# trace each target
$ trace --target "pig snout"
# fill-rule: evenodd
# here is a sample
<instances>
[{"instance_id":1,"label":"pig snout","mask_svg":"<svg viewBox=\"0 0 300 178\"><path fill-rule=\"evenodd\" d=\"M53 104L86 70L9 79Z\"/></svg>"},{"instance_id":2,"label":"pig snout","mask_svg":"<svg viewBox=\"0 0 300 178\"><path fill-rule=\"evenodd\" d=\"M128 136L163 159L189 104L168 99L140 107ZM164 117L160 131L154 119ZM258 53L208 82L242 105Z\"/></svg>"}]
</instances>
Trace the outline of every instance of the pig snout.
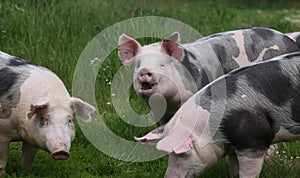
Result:
<instances>
[{"instance_id":1,"label":"pig snout","mask_svg":"<svg viewBox=\"0 0 300 178\"><path fill-rule=\"evenodd\" d=\"M156 85L155 78L155 74L152 72L146 69L143 69L139 71L136 78L138 85L138 93L141 95L151 95L154 91L154 86Z\"/></svg>"},{"instance_id":2,"label":"pig snout","mask_svg":"<svg viewBox=\"0 0 300 178\"><path fill-rule=\"evenodd\" d=\"M138 81L141 83L147 82L149 83L154 81L154 74L152 72L146 71L141 71L138 75Z\"/></svg>"},{"instance_id":3,"label":"pig snout","mask_svg":"<svg viewBox=\"0 0 300 178\"><path fill-rule=\"evenodd\" d=\"M58 160L64 160L68 159L70 155L68 151L66 150L58 150L56 151L51 154L53 159Z\"/></svg>"},{"instance_id":4,"label":"pig snout","mask_svg":"<svg viewBox=\"0 0 300 178\"><path fill-rule=\"evenodd\" d=\"M69 158L70 154L67 148L64 144L62 144L54 150L51 154L52 158L56 160L65 160Z\"/></svg>"}]
</instances>

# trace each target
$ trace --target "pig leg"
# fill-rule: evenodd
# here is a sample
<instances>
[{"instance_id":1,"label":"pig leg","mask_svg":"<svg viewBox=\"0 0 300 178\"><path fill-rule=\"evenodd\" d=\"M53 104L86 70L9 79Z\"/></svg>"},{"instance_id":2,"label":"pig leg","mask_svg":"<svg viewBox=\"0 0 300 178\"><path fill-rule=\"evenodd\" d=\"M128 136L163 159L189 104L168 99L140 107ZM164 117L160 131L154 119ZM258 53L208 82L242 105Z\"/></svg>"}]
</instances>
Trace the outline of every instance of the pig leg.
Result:
<instances>
[{"instance_id":1,"label":"pig leg","mask_svg":"<svg viewBox=\"0 0 300 178\"><path fill-rule=\"evenodd\" d=\"M22 161L21 165L23 169L28 170L30 170L36 153L38 149L37 147L31 145L26 142L23 142L22 147Z\"/></svg>"},{"instance_id":2,"label":"pig leg","mask_svg":"<svg viewBox=\"0 0 300 178\"><path fill-rule=\"evenodd\" d=\"M239 165L239 177L242 178L253 178L258 177L261 171L264 159L264 156L267 150L262 151L262 150L255 150L248 151L250 150L244 151L236 151L238 161Z\"/></svg>"},{"instance_id":3,"label":"pig leg","mask_svg":"<svg viewBox=\"0 0 300 178\"><path fill-rule=\"evenodd\" d=\"M230 177L237 177L238 175L239 170L239 166L237 156L234 150L230 149L232 150L229 150L228 154L229 160L229 171Z\"/></svg>"},{"instance_id":4,"label":"pig leg","mask_svg":"<svg viewBox=\"0 0 300 178\"><path fill-rule=\"evenodd\" d=\"M0 177L4 176L5 172L6 164L8 159L9 143L10 142L0 142Z\"/></svg>"}]
</instances>

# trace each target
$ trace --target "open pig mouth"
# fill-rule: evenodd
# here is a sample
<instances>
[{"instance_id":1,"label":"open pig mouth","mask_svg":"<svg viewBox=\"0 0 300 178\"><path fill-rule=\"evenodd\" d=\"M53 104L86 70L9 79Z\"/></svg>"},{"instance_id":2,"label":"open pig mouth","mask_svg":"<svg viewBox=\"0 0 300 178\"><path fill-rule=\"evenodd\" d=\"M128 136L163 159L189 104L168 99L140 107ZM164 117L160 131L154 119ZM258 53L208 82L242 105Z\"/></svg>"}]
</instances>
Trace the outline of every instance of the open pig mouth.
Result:
<instances>
[{"instance_id":1,"label":"open pig mouth","mask_svg":"<svg viewBox=\"0 0 300 178\"><path fill-rule=\"evenodd\" d=\"M142 82L141 84L140 82L140 87L139 94L142 95L151 95L153 92L154 88L157 84L156 83Z\"/></svg>"}]
</instances>

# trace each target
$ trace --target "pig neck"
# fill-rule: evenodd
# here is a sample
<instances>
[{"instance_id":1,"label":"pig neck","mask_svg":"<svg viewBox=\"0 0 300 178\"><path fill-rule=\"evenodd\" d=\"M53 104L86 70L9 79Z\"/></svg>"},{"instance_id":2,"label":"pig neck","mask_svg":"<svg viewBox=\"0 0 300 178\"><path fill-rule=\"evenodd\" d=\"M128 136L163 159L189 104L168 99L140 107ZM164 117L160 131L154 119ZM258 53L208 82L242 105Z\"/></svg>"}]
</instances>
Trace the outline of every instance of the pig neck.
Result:
<instances>
[{"instance_id":1,"label":"pig neck","mask_svg":"<svg viewBox=\"0 0 300 178\"><path fill-rule=\"evenodd\" d=\"M208 51L210 53L212 49L209 47L209 43L205 42L197 42L196 44L192 44L182 45L184 49L184 56L181 63L185 68L179 68L175 71L178 71L182 85L178 84L180 91L172 98L168 98L167 108L165 113L161 119L156 116L154 110L153 112L156 120L160 120L156 125L160 126L167 123L173 116L181 106L184 103L195 93L206 85L211 81L215 79L223 74L223 70L222 70L217 57L209 57ZM187 70L188 72L184 71Z\"/></svg>"},{"instance_id":2,"label":"pig neck","mask_svg":"<svg viewBox=\"0 0 300 178\"><path fill-rule=\"evenodd\" d=\"M27 118L23 119L20 123L19 128L19 132L21 140L25 141L30 144L35 145L36 145L35 138L35 137L32 132L31 132L29 128L33 121L31 120L33 119L28 119Z\"/></svg>"},{"instance_id":3,"label":"pig neck","mask_svg":"<svg viewBox=\"0 0 300 178\"><path fill-rule=\"evenodd\" d=\"M158 127L159 126L166 124L173 116L181 106L181 102L176 102L178 103L168 104L167 107L165 114L161 117L163 118L158 118L160 117L156 115L154 111L153 113L154 113L155 120L160 120L157 123Z\"/></svg>"},{"instance_id":4,"label":"pig neck","mask_svg":"<svg viewBox=\"0 0 300 178\"><path fill-rule=\"evenodd\" d=\"M220 76L224 74L222 67L217 55L215 55L215 53L210 44L208 41L198 41L194 43L183 45L182 45L184 49L184 55L183 59L181 63L188 71L192 77L192 80L196 83L197 89L192 93L195 93L206 85Z\"/></svg>"}]
</instances>

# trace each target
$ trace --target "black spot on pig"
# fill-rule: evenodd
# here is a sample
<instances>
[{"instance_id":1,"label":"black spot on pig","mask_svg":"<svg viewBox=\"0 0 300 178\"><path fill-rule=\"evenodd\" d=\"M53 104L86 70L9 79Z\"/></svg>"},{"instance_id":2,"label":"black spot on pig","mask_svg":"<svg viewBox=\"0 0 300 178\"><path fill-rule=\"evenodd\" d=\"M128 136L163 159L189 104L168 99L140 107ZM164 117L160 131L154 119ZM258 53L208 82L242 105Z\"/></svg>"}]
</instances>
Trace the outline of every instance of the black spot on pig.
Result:
<instances>
[{"instance_id":1,"label":"black spot on pig","mask_svg":"<svg viewBox=\"0 0 300 178\"><path fill-rule=\"evenodd\" d=\"M195 55L191 52L185 49L184 52L185 54L184 59L182 62L182 63L188 70L193 77L193 78L196 83L198 91L199 90L203 87L209 83L210 83L210 81L207 74L208 73L210 72L203 68L199 69L198 68L194 63L190 62L189 58L195 61L197 61L197 59Z\"/></svg>"},{"instance_id":2,"label":"black spot on pig","mask_svg":"<svg viewBox=\"0 0 300 178\"><path fill-rule=\"evenodd\" d=\"M205 70L201 70L201 86L198 86L198 90L199 90L210 82L208 76L207 75L207 71Z\"/></svg>"},{"instance_id":3,"label":"black spot on pig","mask_svg":"<svg viewBox=\"0 0 300 178\"><path fill-rule=\"evenodd\" d=\"M284 34L281 40L281 41L283 44L283 46L279 46L280 50L281 49L280 51L286 51L281 54L289 53L294 52L295 52L300 50L300 41L297 42L297 37L296 40L296 44L292 39L285 35ZM298 37L298 40L300 40L300 34Z\"/></svg>"},{"instance_id":4,"label":"black spot on pig","mask_svg":"<svg viewBox=\"0 0 300 178\"><path fill-rule=\"evenodd\" d=\"M299 51L299 45L297 45L294 41L284 34L278 33L270 29L262 28L253 28L250 30L254 33L244 33L244 37L246 53L250 62L252 62L256 60L260 54L264 49L270 48L275 45L279 48L277 49L270 49L266 50L264 56L262 57L264 61L265 60L269 59L275 56L277 56L288 53Z\"/></svg>"},{"instance_id":5,"label":"black spot on pig","mask_svg":"<svg viewBox=\"0 0 300 178\"><path fill-rule=\"evenodd\" d=\"M292 85L288 77L283 74L280 65L279 61L271 61L267 63L261 63L258 65L252 65L240 68L233 71L224 76L224 78L220 78L210 85L204 90L205 94L209 99L218 100L233 97L238 89L238 80L247 80L245 81L250 88L263 95L276 105L281 106L285 104L291 97L292 90ZM199 100L198 103L199 105L203 105ZM224 95L224 90L226 90L226 95Z\"/></svg>"},{"instance_id":6,"label":"black spot on pig","mask_svg":"<svg viewBox=\"0 0 300 178\"><path fill-rule=\"evenodd\" d=\"M0 97L7 93L8 91L9 93L10 88L15 84L18 78L18 74L14 72L10 69L5 67L5 68L0 69Z\"/></svg>"},{"instance_id":7,"label":"black spot on pig","mask_svg":"<svg viewBox=\"0 0 300 178\"><path fill-rule=\"evenodd\" d=\"M11 69L7 67L3 67L5 68L0 69L0 119L5 119L10 117L12 112L11 108L16 108L16 107L19 102L21 94L20 89L20 87L25 80L25 79L28 75L28 73L22 73L22 77Z\"/></svg>"},{"instance_id":8,"label":"black spot on pig","mask_svg":"<svg viewBox=\"0 0 300 178\"><path fill-rule=\"evenodd\" d=\"M279 61L273 61L266 63L262 63L258 65L252 65L240 68L235 70L231 72L225 76L227 95L227 97L232 97L236 91L238 86L237 85L238 80L245 76L245 79L249 86L251 88L267 97L271 102L279 106L285 103L289 100L291 92L291 83L288 77L282 74L280 65ZM219 82L214 82L217 83Z\"/></svg>"},{"instance_id":9,"label":"black spot on pig","mask_svg":"<svg viewBox=\"0 0 300 178\"><path fill-rule=\"evenodd\" d=\"M197 59L194 54L189 51L185 49L184 50L184 56L182 61L181 62L185 67L193 78L196 84L198 89L202 88L204 85L202 87L202 81L201 82L202 76L197 66L193 63L190 61L192 60L196 61ZM189 74L188 74L185 72L184 71L185 77L185 78L189 78ZM205 85L207 84L206 82Z\"/></svg>"},{"instance_id":10,"label":"black spot on pig","mask_svg":"<svg viewBox=\"0 0 300 178\"><path fill-rule=\"evenodd\" d=\"M218 58L221 64L225 64L226 62L227 54L226 50L224 46L220 44L214 44L212 47ZM222 67L224 68L223 65Z\"/></svg>"},{"instance_id":11,"label":"black spot on pig","mask_svg":"<svg viewBox=\"0 0 300 178\"><path fill-rule=\"evenodd\" d=\"M199 93L195 99L195 103L205 109L210 112L212 107L214 107L215 106L211 106L211 101L221 101L219 100L226 101L224 100L228 97L231 97L234 93L236 89L236 86L234 85L230 85L227 83L226 76L225 78L221 78L215 81L211 84L207 86L206 87L206 88Z\"/></svg>"},{"instance_id":12,"label":"black spot on pig","mask_svg":"<svg viewBox=\"0 0 300 178\"><path fill-rule=\"evenodd\" d=\"M249 67L245 69L245 73L239 74L241 75L245 75L247 79L249 86L265 96L273 103L279 106L280 106L286 103L290 98L291 93L292 85L288 77L283 74L280 66L280 62L278 61L273 61L266 63L262 63L259 65L254 65Z\"/></svg>"},{"instance_id":13,"label":"black spot on pig","mask_svg":"<svg viewBox=\"0 0 300 178\"><path fill-rule=\"evenodd\" d=\"M294 121L300 124L300 108L299 110L300 106L300 85L299 85L293 90L292 95L291 106L292 118ZM300 134L300 131L299 130L294 132L292 130L291 132L295 134ZM300 74L298 74L297 78L300 79ZM300 71L299 67L298 70ZM300 53L299 54L300 56Z\"/></svg>"},{"instance_id":14,"label":"black spot on pig","mask_svg":"<svg viewBox=\"0 0 300 178\"><path fill-rule=\"evenodd\" d=\"M211 95L210 91L209 93L204 92L206 93L198 93L196 97L194 102L196 103L194 104L201 106L201 107L209 112L211 111L211 97L210 93ZM207 91L206 89L205 91ZM206 96L203 96L204 95Z\"/></svg>"},{"instance_id":15,"label":"black spot on pig","mask_svg":"<svg viewBox=\"0 0 300 178\"><path fill-rule=\"evenodd\" d=\"M196 61L197 59L195 55L191 52L185 49L184 48L185 57L190 57L188 58L192 59Z\"/></svg>"},{"instance_id":16,"label":"black spot on pig","mask_svg":"<svg viewBox=\"0 0 300 178\"><path fill-rule=\"evenodd\" d=\"M31 63L16 57L15 57L11 59L10 60L8 64L8 66L13 66L28 65L34 65Z\"/></svg>"},{"instance_id":17,"label":"black spot on pig","mask_svg":"<svg viewBox=\"0 0 300 178\"><path fill-rule=\"evenodd\" d=\"M274 49L268 49L267 51L266 49L264 56L261 58L264 60L270 59L275 56L278 56L282 54L282 51Z\"/></svg>"},{"instance_id":18,"label":"black spot on pig","mask_svg":"<svg viewBox=\"0 0 300 178\"><path fill-rule=\"evenodd\" d=\"M224 73L227 73L234 69L239 67L239 66L232 57L238 57L239 53L239 49L236 45L236 44L235 40L232 37L228 36L224 36L224 38L217 43L212 44L212 47L214 51L217 56L222 67ZM234 43L235 45L233 45ZM229 49L231 50L228 50Z\"/></svg>"},{"instance_id":19,"label":"black spot on pig","mask_svg":"<svg viewBox=\"0 0 300 178\"><path fill-rule=\"evenodd\" d=\"M234 148L238 150L249 149L258 149L265 150L270 146L271 142L275 135L275 133L272 127L272 117L266 112L257 109L255 113L253 111L249 111L244 109L237 109L235 110L231 110L223 119L221 123L221 130L225 137Z\"/></svg>"},{"instance_id":20,"label":"black spot on pig","mask_svg":"<svg viewBox=\"0 0 300 178\"><path fill-rule=\"evenodd\" d=\"M258 34L259 38L266 40L269 40L273 38L274 38L275 32L270 29L257 27L255 28L250 29L255 32L256 35L251 36L254 38L252 39L258 39L256 38L255 38Z\"/></svg>"},{"instance_id":21,"label":"black spot on pig","mask_svg":"<svg viewBox=\"0 0 300 178\"><path fill-rule=\"evenodd\" d=\"M264 28L252 28L251 31L255 32L253 33L246 33L244 34L245 48L246 53L250 62L251 62L255 61L258 57L261 51L265 48L267 48L274 45L271 45L264 42L267 41L272 41L274 37L274 31Z\"/></svg>"}]
</instances>

